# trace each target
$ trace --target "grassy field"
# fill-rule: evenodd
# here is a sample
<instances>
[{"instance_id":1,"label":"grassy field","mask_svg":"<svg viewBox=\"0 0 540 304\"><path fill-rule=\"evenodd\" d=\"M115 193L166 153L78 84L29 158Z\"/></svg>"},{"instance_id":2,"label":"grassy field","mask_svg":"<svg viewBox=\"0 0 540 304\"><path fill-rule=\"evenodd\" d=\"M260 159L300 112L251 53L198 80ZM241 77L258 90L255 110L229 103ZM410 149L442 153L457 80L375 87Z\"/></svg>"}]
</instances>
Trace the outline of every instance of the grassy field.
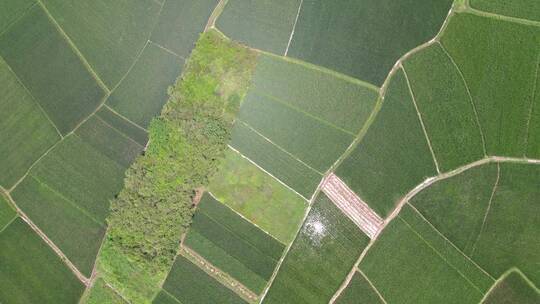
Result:
<instances>
[{"instance_id":1,"label":"grassy field","mask_svg":"<svg viewBox=\"0 0 540 304\"><path fill-rule=\"evenodd\" d=\"M154 301L155 304L184 303L208 303L241 304L246 302L226 287L222 285L184 257L178 256L169 275L166 280L163 286L163 290Z\"/></svg>"},{"instance_id":2,"label":"grassy field","mask_svg":"<svg viewBox=\"0 0 540 304\"><path fill-rule=\"evenodd\" d=\"M377 86L381 86L388 73L396 61L409 50L429 40L435 36L442 24L449 10L452 0L435 1L427 0L407 0L403 1L383 0L365 0L361 1L341 0L330 1L318 0L304 0L288 55L347 74Z\"/></svg>"},{"instance_id":3,"label":"grassy field","mask_svg":"<svg viewBox=\"0 0 540 304\"><path fill-rule=\"evenodd\" d=\"M212 264L224 271L256 293L262 292L276 265L283 251L285 246L274 239L207 194L205 194L198 206L198 209L184 243Z\"/></svg>"},{"instance_id":4,"label":"grassy field","mask_svg":"<svg viewBox=\"0 0 540 304\"><path fill-rule=\"evenodd\" d=\"M528 130L527 147L526 156L533 158L540 159L540 140L536 140L540 137L540 77L537 77L536 81L536 85L535 89L534 96L535 97ZM540 69L540 59L537 65L537 74Z\"/></svg>"},{"instance_id":5,"label":"grassy field","mask_svg":"<svg viewBox=\"0 0 540 304\"><path fill-rule=\"evenodd\" d=\"M44 5L81 52L96 72L109 88L114 87L128 70L145 45L154 25L159 17L160 5L153 1L139 1L121 0L109 1L105 0L83 1L42 0Z\"/></svg>"},{"instance_id":6,"label":"grassy field","mask_svg":"<svg viewBox=\"0 0 540 304\"><path fill-rule=\"evenodd\" d=\"M374 107L378 94L375 88L348 77L325 69L301 62L293 61L270 55L260 55L253 79L252 90L269 95L311 116L354 134L357 134L364 124Z\"/></svg>"},{"instance_id":7,"label":"grassy field","mask_svg":"<svg viewBox=\"0 0 540 304\"><path fill-rule=\"evenodd\" d=\"M410 94L404 74L400 69L391 80L381 109L376 118L359 144L337 169L336 174L342 178L350 187L380 215L384 217L392 210L399 199L427 177L436 174L434 161L431 154Z\"/></svg>"},{"instance_id":8,"label":"grassy field","mask_svg":"<svg viewBox=\"0 0 540 304\"><path fill-rule=\"evenodd\" d=\"M349 304L362 303L381 304L385 303L379 296L364 276L360 272L356 272L346 288L337 299L334 303L341 304Z\"/></svg>"},{"instance_id":9,"label":"grassy field","mask_svg":"<svg viewBox=\"0 0 540 304\"><path fill-rule=\"evenodd\" d=\"M442 43L461 71L469 88L478 113L480 125L484 133L488 155L524 156L525 150L527 123L535 80L540 42L540 28L470 14L462 13L453 17L442 38ZM507 102L512 99L512 103Z\"/></svg>"},{"instance_id":10,"label":"grassy field","mask_svg":"<svg viewBox=\"0 0 540 304\"><path fill-rule=\"evenodd\" d=\"M217 174L211 180L209 189L217 199L236 211L283 243L288 244L292 241L303 218L307 202L299 196L232 150L227 150L225 159Z\"/></svg>"},{"instance_id":11,"label":"grassy field","mask_svg":"<svg viewBox=\"0 0 540 304\"><path fill-rule=\"evenodd\" d=\"M64 38L57 30L40 6L36 5L20 19L5 33L0 38L0 54L10 66L53 121L61 133L65 134L72 130L79 122L97 108L104 95L103 91Z\"/></svg>"},{"instance_id":12,"label":"grassy field","mask_svg":"<svg viewBox=\"0 0 540 304\"><path fill-rule=\"evenodd\" d=\"M470 7L487 12L513 17L527 19L536 21L540 21L540 3L536 1L518 0L509 1L501 0L470 0Z\"/></svg>"},{"instance_id":13,"label":"grassy field","mask_svg":"<svg viewBox=\"0 0 540 304\"><path fill-rule=\"evenodd\" d=\"M305 303L327 303L345 278L363 249L368 244L369 238L361 232L356 225L345 216L322 192L316 199L312 208L299 233L286 257L265 298L264 303L294 303L298 304Z\"/></svg>"},{"instance_id":14,"label":"grassy field","mask_svg":"<svg viewBox=\"0 0 540 304\"><path fill-rule=\"evenodd\" d=\"M82 303L85 304L128 304L110 288L106 285L104 279L97 279L94 283L90 292L87 297Z\"/></svg>"},{"instance_id":15,"label":"grassy field","mask_svg":"<svg viewBox=\"0 0 540 304\"><path fill-rule=\"evenodd\" d=\"M300 0L285 0L263 1L241 0L229 0L223 12L218 19L216 24L218 28L231 38L242 42L252 47L282 55L286 50L298 11Z\"/></svg>"},{"instance_id":16,"label":"grassy field","mask_svg":"<svg viewBox=\"0 0 540 304\"><path fill-rule=\"evenodd\" d=\"M0 33L2 33L14 22L22 15L31 7L36 3L35 0L6 0L2 2L2 6L0 12Z\"/></svg>"},{"instance_id":17,"label":"grassy field","mask_svg":"<svg viewBox=\"0 0 540 304\"><path fill-rule=\"evenodd\" d=\"M0 281L0 303L41 303L46 304L69 303L77 303L84 290L84 286L49 247L21 219L17 219L4 230L0 234Z\"/></svg>"},{"instance_id":18,"label":"grassy field","mask_svg":"<svg viewBox=\"0 0 540 304\"><path fill-rule=\"evenodd\" d=\"M107 101L107 104L132 121L145 128L148 126L152 118L158 115L168 98L167 92L167 88L173 84L183 68L183 59L168 52L153 43L149 43L145 48L139 59L116 90L112 94Z\"/></svg>"},{"instance_id":19,"label":"grassy field","mask_svg":"<svg viewBox=\"0 0 540 304\"><path fill-rule=\"evenodd\" d=\"M4 228L16 217L16 213L14 209L9 205L7 201L1 193L0 196L0 232Z\"/></svg>"},{"instance_id":20,"label":"grassy field","mask_svg":"<svg viewBox=\"0 0 540 304\"><path fill-rule=\"evenodd\" d=\"M2 168L2 174L0 174L0 185L5 188L9 188L15 184L38 158L60 138L52 123L49 122L46 116L36 103L10 70L5 62L0 56L0 84L2 84L2 95L0 99L0 140L1 143L0 148L0 168Z\"/></svg>"},{"instance_id":21,"label":"grassy field","mask_svg":"<svg viewBox=\"0 0 540 304\"><path fill-rule=\"evenodd\" d=\"M482 139L472 103L462 78L450 59L438 44L434 44L418 53L404 62L404 67L411 85L411 89L428 134L441 171L447 171L482 158L484 155Z\"/></svg>"},{"instance_id":22,"label":"grassy field","mask_svg":"<svg viewBox=\"0 0 540 304\"><path fill-rule=\"evenodd\" d=\"M308 167L270 143L241 123L236 123L232 133L231 146L238 150L244 155L268 172L306 198L310 198L322 178L321 174Z\"/></svg>"},{"instance_id":23,"label":"grassy field","mask_svg":"<svg viewBox=\"0 0 540 304\"><path fill-rule=\"evenodd\" d=\"M511 304L515 303L528 304L540 303L540 293L532 286L519 270L514 269L504 274L481 303L484 304Z\"/></svg>"}]
</instances>

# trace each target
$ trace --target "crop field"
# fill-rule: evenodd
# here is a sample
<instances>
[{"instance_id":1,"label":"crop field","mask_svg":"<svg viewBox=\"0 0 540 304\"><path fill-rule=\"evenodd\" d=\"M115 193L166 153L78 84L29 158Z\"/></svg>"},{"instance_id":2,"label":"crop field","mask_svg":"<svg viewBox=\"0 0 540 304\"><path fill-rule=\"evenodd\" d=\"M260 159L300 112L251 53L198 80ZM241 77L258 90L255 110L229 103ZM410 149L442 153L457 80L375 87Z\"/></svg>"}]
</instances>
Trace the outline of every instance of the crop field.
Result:
<instances>
[{"instance_id":1,"label":"crop field","mask_svg":"<svg viewBox=\"0 0 540 304\"><path fill-rule=\"evenodd\" d=\"M5 30L31 7L36 4L35 0L6 0L2 2L2 10L0 10L0 34L4 32Z\"/></svg>"},{"instance_id":2,"label":"crop field","mask_svg":"<svg viewBox=\"0 0 540 304\"><path fill-rule=\"evenodd\" d=\"M69 303L77 303L84 290L84 286L64 264L60 259L19 217L0 233L0 280L0 303L42 303L46 304Z\"/></svg>"},{"instance_id":3,"label":"crop field","mask_svg":"<svg viewBox=\"0 0 540 304\"><path fill-rule=\"evenodd\" d=\"M406 0L402 1L384 0L367 0L361 1L339 0L332 1L316 0L304 0L288 55L297 58L332 69L368 82L377 86L381 86L388 73L396 61L408 51L434 37L439 30L452 4L451 0L432 1L428 0Z\"/></svg>"},{"instance_id":4,"label":"crop field","mask_svg":"<svg viewBox=\"0 0 540 304\"><path fill-rule=\"evenodd\" d=\"M236 40L243 42L252 47L282 55L286 51L295 22L301 0L284 0L264 1L242 0L229 0L223 12L217 22L217 27L228 36Z\"/></svg>"},{"instance_id":5,"label":"crop field","mask_svg":"<svg viewBox=\"0 0 540 304\"><path fill-rule=\"evenodd\" d=\"M484 155L482 137L475 115L475 110L464 83L457 69L439 44L434 44L418 53L404 62L404 69L410 82L411 90L424 123L431 142L432 147L441 171L447 171L482 158ZM431 73L424 73L427 69Z\"/></svg>"},{"instance_id":6,"label":"crop field","mask_svg":"<svg viewBox=\"0 0 540 304\"><path fill-rule=\"evenodd\" d=\"M385 303L383 299L377 294L376 290L372 287L367 279L361 273L357 271L354 275L347 287L342 293L335 303L340 304L370 303L375 304L381 304Z\"/></svg>"},{"instance_id":7,"label":"crop field","mask_svg":"<svg viewBox=\"0 0 540 304\"><path fill-rule=\"evenodd\" d=\"M304 213L308 203L299 196L232 150L228 150L223 164L210 182L209 189L218 200L237 212L259 227L267 232L284 244L291 243L303 219Z\"/></svg>"},{"instance_id":8,"label":"crop field","mask_svg":"<svg viewBox=\"0 0 540 304\"><path fill-rule=\"evenodd\" d=\"M212 303L235 304L242 304L246 302L232 291L215 280L184 257L178 256L163 286L163 289L152 303L157 304L171 304L194 303Z\"/></svg>"},{"instance_id":9,"label":"crop field","mask_svg":"<svg viewBox=\"0 0 540 304\"><path fill-rule=\"evenodd\" d=\"M280 258L285 246L261 230L209 195L205 194L198 206L198 210L193 219L193 223L184 244L195 251L212 264L224 271L256 293L261 293L267 281L271 276L277 263Z\"/></svg>"},{"instance_id":10,"label":"crop field","mask_svg":"<svg viewBox=\"0 0 540 304\"><path fill-rule=\"evenodd\" d=\"M95 115L100 119L104 121L111 128L116 130L116 131L125 135L142 146L146 145L148 141L148 135L147 131L141 128L121 117L117 114L113 112L110 108L106 107L102 107Z\"/></svg>"},{"instance_id":11,"label":"crop field","mask_svg":"<svg viewBox=\"0 0 540 304\"><path fill-rule=\"evenodd\" d=\"M14 209L10 206L6 200L3 195L0 194L0 232L16 217L16 213Z\"/></svg>"},{"instance_id":12,"label":"crop field","mask_svg":"<svg viewBox=\"0 0 540 304\"><path fill-rule=\"evenodd\" d=\"M470 0L470 4L472 8L492 13L513 17L527 19L536 21L540 21L540 3L537 1L515 0L511 1L499 0Z\"/></svg>"},{"instance_id":13,"label":"crop field","mask_svg":"<svg viewBox=\"0 0 540 304\"><path fill-rule=\"evenodd\" d=\"M540 141L537 139L540 138L540 77L537 77L536 84L536 89L534 93L534 99L531 111L531 117L529 123L528 130L527 147L526 156L531 158L540 159ZM540 69L540 59L537 66L537 73Z\"/></svg>"},{"instance_id":14,"label":"crop field","mask_svg":"<svg viewBox=\"0 0 540 304\"><path fill-rule=\"evenodd\" d=\"M63 135L68 133L84 118L97 108L105 93L95 80L76 54L39 5L35 5L22 18L17 21L4 33L0 37L0 54L52 120Z\"/></svg>"},{"instance_id":15,"label":"crop field","mask_svg":"<svg viewBox=\"0 0 540 304\"><path fill-rule=\"evenodd\" d=\"M482 302L482 304L509 304L513 303L532 304L540 302L540 294L523 275L519 270L513 269L502 276Z\"/></svg>"},{"instance_id":16,"label":"crop field","mask_svg":"<svg viewBox=\"0 0 540 304\"><path fill-rule=\"evenodd\" d=\"M500 155L520 157L525 154L525 148L530 107L533 100L532 94L536 80L538 53L540 49L540 27L521 24L485 17L481 17L467 13L458 14L452 18L442 38L442 45L453 59L463 75L477 109L480 125L483 131L488 155ZM512 103L507 102L512 99Z\"/></svg>"},{"instance_id":17,"label":"crop field","mask_svg":"<svg viewBox=\"0 0 540 304\"><path fill-rule=\"evenodd\" d=\"M435 165L424 134L409 91L404 73L400 69L391 80L382 107L362 140L358 145L336 170L336 174L360 197L375 211L384 218L393 208L399 199L427 177L436 174Z\"/></svg>"},{"instance_id":18,"label":"crop field","mask_svg":"<svg viewBox=\"0 0 540 304\"><path fill-rule=\"evenodd\" d=\"M322 192L314 202L309 214L285 259L265 298L264 303L327 303L338 288L362 251L368 243L369 238L332 203Z\"/></svg>"},{"instance_id":19,"label":"crop field","mask_svg":"<svg viewBox=\"0 0 540 304\"><path fill-rule=\"evenodd\" d=\"M109 287L106 285L104 279L97 279L94 284L87 299L82 303L89 304L128 304L117 294Z\"/></svg>"}]
</instances>

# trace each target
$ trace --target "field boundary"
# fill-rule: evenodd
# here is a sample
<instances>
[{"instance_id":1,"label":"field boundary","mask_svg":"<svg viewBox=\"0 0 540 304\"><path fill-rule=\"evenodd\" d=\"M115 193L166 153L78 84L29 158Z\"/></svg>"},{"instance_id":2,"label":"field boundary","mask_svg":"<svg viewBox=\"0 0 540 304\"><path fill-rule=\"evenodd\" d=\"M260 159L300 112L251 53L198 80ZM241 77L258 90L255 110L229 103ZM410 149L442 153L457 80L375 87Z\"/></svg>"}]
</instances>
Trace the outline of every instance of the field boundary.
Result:
<instances>
[{"instance_id":1,"label":"field boundary","mask_svg":"<svg viewBox=\"0 0 540 304\"><path fill-rule=\"evenodd\" d=\"M127 139L138 146L142 148L144 148L144 146L137 142L129 136L120 130L113 126L103 119L97 115L95 115L95 118L99 120L109 127L110 128L115 131L123 137Z\"/></svg>"},{"instance_id":2,"label":"field boundary","mask_svg":"<svg viewBox=\"0 0 540 304\"><path fill-rule=\"evenodd\" d=\"M218 18L219 18L228 2L228 0L219 0L218 4L216 6L212 12L210 16L204 29L204 32L206 32L210 29L214 29L216 28L215 24Z\"/></svg>"},{"instance_id":3,"label":"field boundary","mask_svg":"<svg viewBox=\"0 0 540 304\"><path fill-rule=\"evenodd\" d=\"M382 301L384 304L388 304L387 303L385 299L379 291L367 276L362 270L358 269L357 271L362 275L369 284L379 297Z\"/></svg>"},{"instance_id":4,"label":"field boundary","mask_svg":"<svg viewBox=\"0 0 540 304\"><path fill-rule=\"evenodd\" d=\"M463 9L463 12L472 14L477 16L494 19L502 21L516 23L524 25L533 26L540 26L540 21L535 21L527 19L515 17L508 16L484 11L474 8L469 5L467 7Z\"/></svg>"},{"instance_id":5,"label":"field boundary","mask_svg":"<svg viewBox=\"0 0 540 304\"><path fill-rule=\"evenodd\" d=\"M528 138L530 134L530 122L532 118L532 114L534 110L535 100L538 88L537 86L539 70L540 68L540 51L537 56L536 68L533 86L533 90L532 94L531 103L529 110L525 137L525 146L524 157L527 153L529 144Z\"/></svg>"},{"instance_id":6,"label":"field boundary","mask_svg":"<svg viewBox=\"0 0 540 304\"><path fill-rule=\"evenodd\" d=\"M105 103L104 103L103 107L107 108L108 110L112 112L117 116L123 120L136 127L141 130L145 131L147 134L148 132L149 131L138 124L132 121L126 117L119 113L114 109Z\"/></svg>"},{"instance_id":7,"label":"field boundary","mask_svg":"<svg viewBox=\"0 0 540 304\"><path fill-rule=\"evenodd\" d=\"M0 227L0 234L5 230L18 218L18 214L15 214L12 219L11 219L2 227Z\"/></svg>"},{"instance_id":8,"label":"field boundary","mask_svg":"<svg viewBox=\"0 0 540 304\"><path fill-rule=\"evenodd\" d=\"M181 59L185 61L186 59L182 56L181 56L173 51L149 39L148 42L150 44L152 44L157 47L168 53Z\"/></svg>"},{"instance_id":9,"label":"field boundary","mask_svg":"<svg viewBox=\"0 0 540 304\"><path fill-rule=\"evenodd\" d=\"M10 30L12 26L21 20L29 12L38 4L37 1L31 5L23 12L14 20L10 23L7 26L4 30L0 32L0 37L2 36Z\"/></svg>"},{"instance_id":10,"label":"field boundary","mask_svg":"<svg viewBox=\"0 0 540 304\"><path fill-rule=\"evenodd\" d=\"M287 56L295 31L296 27L300 14L303 3L303 0L300 0L299 6L297 12L293 25L289 39L284 53L284 56Z\"/></svg>"}]
</instances>

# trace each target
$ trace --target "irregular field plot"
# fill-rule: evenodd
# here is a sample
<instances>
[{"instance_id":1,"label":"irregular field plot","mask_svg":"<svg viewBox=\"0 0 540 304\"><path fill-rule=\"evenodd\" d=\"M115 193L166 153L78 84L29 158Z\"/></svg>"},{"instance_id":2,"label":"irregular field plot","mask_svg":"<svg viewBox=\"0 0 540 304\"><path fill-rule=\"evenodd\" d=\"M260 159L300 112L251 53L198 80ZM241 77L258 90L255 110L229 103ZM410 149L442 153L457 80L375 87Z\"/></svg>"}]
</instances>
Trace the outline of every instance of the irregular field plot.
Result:
<instances>
[{"instance_id":1,"label":"irregular field plot","mask_svg":"<svg viewBox=\"0 0 540 304\"><path fill-rule=\"evenodd\" d=\"M4 228L16 217L16 213L14 209L9 205L7 201L1 193L0 196L0 232Z\"/></svg>"},{"instance_id":2,"label":"irregular field plot","mask_svg":"<svg viewBox=\"0 0 540 304\"><path fill-rule=\"evenodd\" d=\"M434 44L405 61L404 68L410 83L412 92L426 129L441 171L448 171L482 158L484 154L481 134L477 122L472 101L468 94L464 82L457 69L439 44Z\"/></svg>"},{"instance_id":3,"label":"irregular field plot","mask_svg":"<svg viewBox=\"0 0 540 304\"><path fill-rule=\"evenodd\" d=\"M362 251L369 242L369 238L359 230L357 226L344 215L322 192L316 199L312 208L299 233L286 257L265 298L264 303L294 303L298 304L305 303L327 303L344 280Z\"/></svg>"},{"instance_id":4,"label":"irregular field plot","mask_svg":"<svg viewBox=\"0 0 540 304\"><path fill-rule=\"evenodd\" d=\"M0 4L0 34L7 30L10 25L14 22L30 8L37 3L35 0L3 0Z\"/></svg>"},{"instance_id":5,"label":"irregular field plot","mask_svg":"<svg viewBox=\"0 0 540 304\"><path fill-rule=\"evenodd\" d=\"M128 304L110 288L106 285L104 279L98 279L93 285L91 289L87 299L84 303L87 304Z\"/></svg>"},{"instance_id":6,"label":"irregular field plot","mask_svg":"<svg viewBox=\"0 0 540 304\"><path fill-rule=\"evenodd\" d=\"M540 2L536 1L520 0L514 0L510 1L504 0L470 0L470 6L473 8L484 11L507 16L526 19L537 21L540 21Z\"/></svg>"},{"instance_id":7,"label":"irregular field plot","mask_svg":"<svg viewBox=\"0 0 540 304\"><path fill-rule=\"evenodd\" d=\"M525 154L527 130L527 124L536 78L538 54L540 50L540 27L508 22L493 18L479 16L465 13L454 15L445 31L441 41L443 46L448 52L460 69L469 88L478 113L480 125L485 137L487 154L492 155L521 157Z\"/></svg>"},{"instance_id":8,"label":"irregular field plot","mask_svg":"<svg viewBox=\"0 0 540 304\"><path fill-rule=\"evenodd\" d=\"M181 71L183 63L182 59L164 50L152 43L148 43L140 57L134 66L108 99L106 103L115 110L135 123L145 128L149 125L151 119L160 113L162 107L168 99L167 90L168 86L172 85Z\"/></svg>"},{"instance_id":9,"label":"irregular field plot","mask_svg":"<svg viewBox=\"0 0 540 304\"><path fill-rule=\"evenodd\" d=\"M0 233L0 280L0 302L5 303L42 303L46 304L71 303L77 303L84 290L84 286L59 258L36 233L19 218Z\"/></svg>"},{"instance_id":10,"label":"irregular field plot","mask_svg":"<svg viewBox=\"0 0 540 304\"><path fill-rule=\"evenodd\" d=\"M0 84L2 88L2 94L0 98L0 140L0 155L3 155L0 159L0 185L5 188L9 188L15 184L38 158L60 138L54 127L43 112L25 89L18 81L5 62L0 57Z\"/></svg>"},{"instance_id":11,"label":"irregular field plot","mask_svg":"<svg viewBox=\"0 0 540 304\"><path fill-rule=\"evenodd\" d=\"M109 1L105 0L83 1L43 0L44 5L81 52L96 72L109 88L114 87L128 70L144 46L159 16L160 5L153 1L129 0L121 0Z\"/></svg>"},{"instance_id":12,"label":"irregular field plot","mask_svg":"<svg viewBox=\"0 0 540 304\"><path fill-rule=\"evenodd\" d=\"M20 19L5 33L0 38L0 54L36 99L63 135L68 133L83 119L96 109L104 95L103 91L72 49L68 43L57 30L40 6L36 5Z\"/></svg>"},{"instance_id":13,"label":"irregular field plot","mask_svg":"<svg viewBox=\"0 0 540 304\"><path fill-rule=\"evenodd\" d=\"M373 304L379 303L381 304L385 303L379 296L364 276L360 272L356 272L345 290L341 294L335 303L340 304L370 303Z\"/></svg>"},{"instance_id":14,"label":"irregular field plot","mask_svg":"<svg viewBox=\"0 0 540 304\"><path fill-rule=\"evenodd\" d=\"M217 21L217 27L228 36L235 40L241 41L252 47L282 55L286 50L298 11L300 0L282 0L264 1L242 0L230 0Z\"/></svg>"},{"instance_id":15,"label":"irregular field plot","mask_svg":"<svg viewBox=\"0 0 540 304\"><path fill-rule=\"evenodd\" d=\"M270 278L285 246L210 196L206 194L198 205L198 209L184 244L195 251L212 264L224 271L256 293L260 293Z\"/></svg>"},{"instance_id":16,"label":"irregular field plot","mask_svg":"<svg viewBox=\"0 0 540 304\"><path fill-rule=\"evenodd\" d=\"M158 304L181 303L208 303L241 304L246 302L233 292L208 275L202 270L185 258L181 256L177 256L176 260L163 286L163 290L152 303Z\"/></svg>"},{"instance_id":17,"label":"irregular field plot","mask_svg":"<svg viewBox=\"0 0 540 304\"><path fill-rule=\"evenodd\" d=\"M377 86L381 86L391 68L400 57L410 50L434 37L439 30L452 4L451 0L434 1L430 0L404 0L400 1L386 0L336 0L332 1L320 0L304 0L301 11L288 55L332 69L368 82Z\"/></svg>"},{"instance_id":18,"label":"irregular field plot","mask_svg":"<svg viewBox=\"0 0 540 304\"><path fill-rule=\"evenodd\" d=\"M484 304L511 304L515 303L526 304L534 304L540 302L540 294L523 275L522 273L516 270L512 270L501 278L501 281L497 282L496 284L482 302Z\"/></svg>"},{"instance_id":19,"label":"irregular field plot","mask_svg":"<svg viewBox=\"0 0 540 304\"><path fill-rule=\"evenodd\" d=\"M214 8L218 2L217 0L200 0L196 1L182 0L168 0L164 2L162 11L158 22L150 38L153 42L157 43L181 56L187 58L191 52L200 34L203 30Z\"/></svg>"},{"instance_id":20,"label":"irregular field plot","mask_svg":"<svg viewBox=\"0 0 540 304\"><path fill-rule=\"evenodd\" d=\"M299 196L232 150L227 150L223 164L216 175L211 180L209 188L212 193L217 199L236 211L283 243L288 245L294 238L303 218L307 202Z\"/></svg>"},{"instance_id":21,"label":"irregular field plot","mask_svg":"<svg viewBox=\"0 0 540 304\"><path fill-rule=\"evenodd\" d=\"M436 174L434 162L431 154L409 91L405 77L402 71L398 70L390 82L382 107L365 135L358 145L336 170L336 174L377 213L384 218L394 208L398 200L427 177Z\"/></svg>"}]
</instances>

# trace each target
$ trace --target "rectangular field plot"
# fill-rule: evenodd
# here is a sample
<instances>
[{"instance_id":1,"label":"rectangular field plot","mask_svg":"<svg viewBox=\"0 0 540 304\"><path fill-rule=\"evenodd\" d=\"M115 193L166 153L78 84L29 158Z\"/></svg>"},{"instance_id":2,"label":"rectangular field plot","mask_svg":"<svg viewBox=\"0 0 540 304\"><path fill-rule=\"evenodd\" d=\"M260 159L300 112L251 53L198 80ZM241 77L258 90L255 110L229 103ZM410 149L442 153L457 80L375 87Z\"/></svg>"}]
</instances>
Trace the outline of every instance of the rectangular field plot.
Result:
<instances>
[{"instance_id":1,"label":"rectangular field plot","mask_svg":"<svg viewBox=\"0 0 540 304\"><path fill-rule=\"evenodd\" d=\"M483 17L466 13L454 15L449 23L441 39L442 44L461 71L468 86L477 110L480 124L485 138L487 154L521 157L525 154L528 118L536 79L538 54L540 42L540 28L535 26L516 23L488 17Z\"/></svg>"},{"instance_id":2,"label":"rectangular field plot","mask_svg":"<svg viewBox=\"0 0 540 304\"><path fill-rule=\"evenodd\" d=\"M34 5L36 5L36 0L3 0L0 6L0 34L7 30L9 26L24 14L30 8Z\"/></svg>"},{"instance_id":3,"label":"rectangular field plot","mask_svg":"<svg viewBox=\"0 0 540 304\"><path fill-rule=\"evenodd\" d=\"M0 155L3 155L0 159L0 185L5 188L9 188L15 184L38 158L60 138L52 123L47 118L47 117L36 102L17 79L5 62L0 57L0 85L2 88L2 94L0 97L0 139Z\"/></svg>"},{"instance_id":4,"label":"rectangular field plot","mask_svg":"<svg viewBox=\"0 0 540 304\"><path fill-rule=\"evenodd\" d=\"M490 291L481 303L484 304L510 304L514 303L527 304L531 304L540 303L540 294L538 291L519 270L514 269L504 274Z\"/></svg>"},{"instance_id":5,"label":"rectangular field plot","mask_svg":"<svg viewBox=\"0 0 540 304\"><path fill-rule=\"evenodd\" d=\"M253 131L243 123L236 123L233 130L232 135L231 146L242 153L246 157L287 185L308 200L315 190L323 175L302 163L266 140Z\"/></svg>"},{"instance_id":6,"label":"rectangular field plot","mask_svg":"<svg viewBox=\"0 0 540 304\"><path fill-rule=\"evenodd\" d=\"M68 43L56 28L39 5L36 5L20 19L5 33L0 38L0 54L50 117L62 134L68 133L83 119L96 109L105 94Z\"/></svg>"},{"instance_id":7,"label":"rectangular field plot","mask_svg":"<svg viewBox=\"0 0 540 304\"><path fill-rule=\"evenodd\" d=\"M209 195L205 194L198 206L198 210L194 218L190 231L187 236L184 244L195 251L212 264L227 273L254 292L258 294L262 291L273 272L277 262L280 258L285 246L261 230Z\"/></svg>"},{"instance_id":8,"label":"rectangular field plot","mask_svg":"<svg viewBox=\"0 0 540 304\"><path fill-rule=\"evenodd\" d=\"M119 295L115 293L115 291L108 287L103 279L99 279L93 284L87 299L81 303L88 304L129 304L123 300Z\"/></svg>"},{"instance_id":9,"label":"rectangular field plot","mask_svg":"<svg viewBox=\"0 0 540 304\"><path fill-rule=\"evenodd\" d=\"M303 218L308 203L302 198L232 150L228 150L222 166L210 182L209 189L217 199L236 211L283 243L288 245L294 238Z\"/></svg>"},{"instance_id":10,"label":"rectangular field plot","mask_svg":"<svg viewBox=\"0 0 540 304\"><path fill-rule=\"evenodd\" d=\"M265 298L264 303L286 303L305 304L327 303L340 286L369 241L368 237L333 204L322 192L314 202L311 210L291 248L281 266Z\"/></svg>"},{"instance_id":11,"label":"rectangular field plot","mask_svg":"<svg viewBox=\"0 0 540 304\"><path fill-rule=\"evenodd\" d=\"M355 272L355 273L345 290L344 290L334 303L339 304L348 304L363 303L378 304L382 304L386 303L380 296L371 284L364 275L359 272Z\"/></svg>"},{"instance_id":12,"label":"rectangular field plot","mask_svg":"<svg viewBox=\"0 0 540 304\"><path fill-rule=\"evenodd\" d=\"M44 5L88 61L92 67L109 88L113 88L127 71L143 48L159 16L160 5L153 1L142 1L120 0L110 1L104 0L82 1L43 0Z\"/></svg>"},{"instance_id":13,"label":"rectangular field plot","mask_svg":"<svg viewBox=\"0 0 540 304\"><path fill-rule=\"evenodd\" d=\"M163 289L153 301L154 304L171 304L194 303L212 303L235 304L242 304L247 303L232 291L211 277L202 270L185 258L181 256L177 256L176 260L163 286Z\"/></svg>"},{"instance_id":14,"label":"rectangular field plot","mask_svg":"<svg viewBox=\"0 0 540 304\"><path fill-rule=\"evenodd\" d=\"M60 259L34 231L20 219L17 219L4 230L0 234L0 303L40 303L47 304L70 303L77 303L84 290L84 286Z\"/></svg>"},{"instance_id":15,"label":"rectangular field plot","mask_svg":"<svg viewBox=\"0 0 540 304\"><path fill-rule=\"evenodd\" d=\"M540 159L540 77L537 76L533 102L531 115L529 123L528 130L527 147L526 156L531 158ZM540 62L538 62L537 69L538 74L540 71Z\"/></svg>"},{"instance_id":16,"label":"rectangular field plot","mask_svg":"<svg viewBox=\"0 0 540 304\"><path fill-rule=\"evenodd\" d=\"M247 44L252 47L282 55L286 50L294 25L301 0L282 0L264 1L242 0L229 0L223 12L217 21L217 27L229 37Z\"/></svg>"},{"instance_id":17,"label":"rectangular field plot","mask_svg":"<svg viewBox=\"0 0 540 304\"><path fill-rule=\"evenodd\" d=\"M336 170L336 174L364 201L383 218L391 212L401 197L420 183L427 177L436 174L434 161L431 154L409 91L403 71L398 70L391 80L381 109L365 135L358 145Z\"/></svg>"},{"instance_id":18,"label":"rectangular field plot","mask_svg":"<svg viewBox=\"0 0 540 304\"><path fill-rule=\"evenodd\" d=\"M166 0L164 4L158 23L155 27L150 39L153 41L183 57L187 58L191 52L200 34L204 29L208 20L214 9L219 1L215 0L200 0L196 1L182 0Z\"/></svg>"},{"instance_id":19,"label":"rectangular field plot","mask_svg":"<svg viewBox=\"0 0 540 304\"><path fill-rule=\"evenodd\" d=\"M107 104L122 115L137 124L145 128L148 126L152 118L160 113L161 109L168 99L167 88L172 85L181 72L183 65L183 60L179 57L166 51L152 43L148 43L140 57L127 75L107 100Z\"/></svg>"},{"instance_id":20,"label":"rectangular field plot","mask_svg":"<svg viewBox=\"0 0 540 304\"><path fill-rule=\"evenodd\" d=\"M14 209L9 205L7 201L1 193L0 194L0 231L1 231L16 217L16 213Z\"/></svg>"},{"instance_id":21,"label":"rectangular field plot","mask_svg":"<svg viewBox=\"0 0 540 304\"><path fill-rule=\"evenodd\" d=\"M124 118L119 115L106 106L105 106L100 108L100 109L96 114L97 117L102 120L106 123L112 128L125 135L133 140L142 146L146 145L148 141L148 134L146 130L141 127L136 125Z\"/></svg>"},{"instance_id":22,"label":"rectangular field plot","mask_svg":"<svg viewBox=\"0 0 540 304\"><path fill-rule=\"evenodd\" d=\"M470 6L475 9L497 14L536 21L540 21L540 2L536 1L518 0L506 1L508 0L470 0Z\"/></svg>"}]
</instances>

